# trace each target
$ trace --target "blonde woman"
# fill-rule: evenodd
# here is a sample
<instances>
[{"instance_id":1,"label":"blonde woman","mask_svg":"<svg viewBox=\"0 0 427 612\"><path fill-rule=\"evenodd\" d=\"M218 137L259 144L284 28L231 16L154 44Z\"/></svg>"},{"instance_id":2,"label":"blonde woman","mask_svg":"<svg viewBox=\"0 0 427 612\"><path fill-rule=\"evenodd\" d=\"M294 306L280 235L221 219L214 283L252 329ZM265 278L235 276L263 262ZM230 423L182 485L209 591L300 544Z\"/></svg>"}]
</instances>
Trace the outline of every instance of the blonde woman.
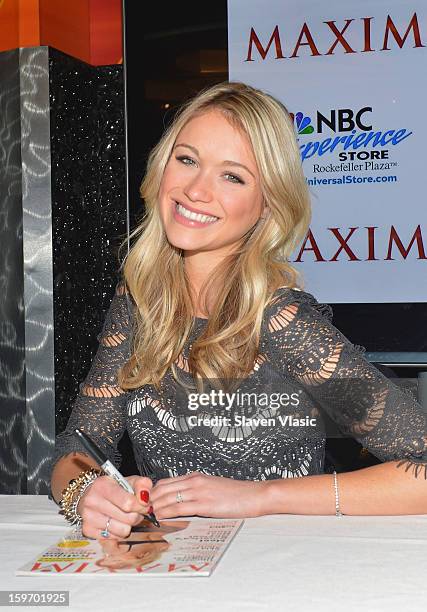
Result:
<instances>
[{"instance_id":1,"label":"blonde woman","mask_svg":"<svg viewBox=\"0 0 427 612\"><path fill-rule=\"evenodd\" d=\"M71 434L76 426L87 433L113 461L118 462L117 444L127 428L141 475L149 464L152 479L138 475L128 477L136 492L134 496L124 491L109 477L92 474L79 490L74 508L87 536L96 538L105 528L112 538L125 538L151 504L158 519L181 516L246 517L278 513L313 514L418 514L427 512L427 424L421 406L388 381L331 323L331 310L301 289L296 272L287 259L307 231L310 219L310 204L292 121L284 106L268 94L241 83L221 83L201 93L183 107L150 156L141 191L147 209L142 224L132 233L133 245L124 262L123 272L101 333L99 350L74 406L66 431L58 437L52 480L53 497L58 501L68 482L94 465ZM324 474L324 433L322 412L345 434L353 436L382 461L379 465L339 475Z\"/></svg>"}]
</instances>

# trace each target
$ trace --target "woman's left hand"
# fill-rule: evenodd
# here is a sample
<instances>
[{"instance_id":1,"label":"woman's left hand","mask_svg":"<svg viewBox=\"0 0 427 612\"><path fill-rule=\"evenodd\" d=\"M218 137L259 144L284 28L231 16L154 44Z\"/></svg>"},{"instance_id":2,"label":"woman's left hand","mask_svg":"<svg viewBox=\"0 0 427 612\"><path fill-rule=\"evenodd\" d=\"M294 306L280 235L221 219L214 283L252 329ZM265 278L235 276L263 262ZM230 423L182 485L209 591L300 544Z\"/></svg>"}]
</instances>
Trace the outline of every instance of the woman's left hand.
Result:
<instances>
[{"instance_id":1,"label":"woman's left hand","mask_svg":"<svg viewBox=\"0 0 427 612\"><path fill-rule=\"evenodd\" d=\"M158 519L162 519L183 516L198 516L218 518L246 518L259 516L264 514L266 493L269 481L262 481L258 482L237 480L194 472L186 475L159 480L150 492L150 502Z\"/></svg>"}]
</instances>

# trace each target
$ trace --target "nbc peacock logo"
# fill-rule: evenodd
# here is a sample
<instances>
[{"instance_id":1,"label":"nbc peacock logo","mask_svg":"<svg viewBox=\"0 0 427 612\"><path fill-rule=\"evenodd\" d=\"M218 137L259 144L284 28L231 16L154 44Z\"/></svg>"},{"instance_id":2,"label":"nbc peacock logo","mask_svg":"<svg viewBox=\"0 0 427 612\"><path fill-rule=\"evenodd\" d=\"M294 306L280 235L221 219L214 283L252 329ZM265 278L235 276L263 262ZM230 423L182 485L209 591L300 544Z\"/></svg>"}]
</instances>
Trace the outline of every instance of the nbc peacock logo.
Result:
<instances>
[{"instance_id":1,"label":"nbc peacock logo","mask_svg":"<svg viewBox=\"0 0 427 612\"><path fill-rule=\"evenodd\" d=\"M302 135L311 134L314 132L314 126L310 125L312 121L310 117L305 115L301 112L297 112L295 115L291 114L292 118L293 118L296 129L298 135Z\"/></svg>"}]
</instances>

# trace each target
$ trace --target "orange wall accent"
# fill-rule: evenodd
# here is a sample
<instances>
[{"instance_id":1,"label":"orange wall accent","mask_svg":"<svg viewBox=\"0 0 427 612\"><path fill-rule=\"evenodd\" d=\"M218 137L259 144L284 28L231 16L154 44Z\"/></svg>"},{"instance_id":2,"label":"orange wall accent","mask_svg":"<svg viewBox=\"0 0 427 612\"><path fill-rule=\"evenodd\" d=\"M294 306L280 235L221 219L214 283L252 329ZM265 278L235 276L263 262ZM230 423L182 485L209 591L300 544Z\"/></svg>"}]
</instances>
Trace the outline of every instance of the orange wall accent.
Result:
<instances>
[{"instance_id":1,"label":"orange wall accent","mask_svg":"<svg viewBox=\"0 0 427 612\"><path fill-rule=\"evenodd\" d=\"M8 50L19 46L19 7L16 0L0 0L0 46L1 50Z\"/></svg>"},{"instance_id":2,"label":"orange wall accent","mask_svg":"<svg viewBox=\"0 0 427 612\"><path fill-rule=\"evenodd\" d=\"M91 63L95 65L104 64L113 64L122 63L122 5L121 0L91 0L90 7L90 41Z\"/></svg>"},{"instance_id":3,"label":"orange wall accent","mask_svg":"<svg viewBox=\"0 0 427 612\"><path fill-rule=\"evenodd\" d=\"M40 10L40 37L42 45L49 45L83 61L90 63L90 47L89 24L90 13L89 8L90 4L90 0L39 0Z\"/></svg>"},{"instance_id":4,"label":"orange wall accent","mask_svg":"<svg viewBox=\"0 0 427 612\"><path fill-rule=\"evenodd\" d=\"M39 11L39 0L19 0L19 47L38 46L40 45L40 34Z\"/></svg>"},{"instance_id":5,"label":"orange wall accent","mask_svg":"<svg viewBox=\"0 0 427 612\"><path fill-rule=\"evenodd\" d=\"M122 63L122 0L0 0L0 51L19 47L30 46L49 45L95 66Z\"/></svg>"}]
</instances>

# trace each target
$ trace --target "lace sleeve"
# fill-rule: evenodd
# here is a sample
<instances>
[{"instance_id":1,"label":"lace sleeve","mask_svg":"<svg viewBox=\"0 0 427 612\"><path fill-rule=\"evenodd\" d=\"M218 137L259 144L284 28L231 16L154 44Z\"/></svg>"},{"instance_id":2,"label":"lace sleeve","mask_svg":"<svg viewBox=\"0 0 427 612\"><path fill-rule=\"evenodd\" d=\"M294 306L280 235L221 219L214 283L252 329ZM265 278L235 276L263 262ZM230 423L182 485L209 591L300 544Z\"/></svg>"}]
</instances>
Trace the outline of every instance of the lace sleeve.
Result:
<instances>
[{"instance_id":1,"label":"lace sleeve","mask_svg":"<svg viewBox=\"0 0 427 612\"><path fill-rule=\"evenodd\" d=\"M127 397L127 393L117 385L117 371L130 356L130 313L129 296L123 283L119 283L106 316L102 331L97 337L99 346L86 379L80 385L79 393L75 402L66 429L56 439L52 468L59 458L74 451L86 452L72 433L76 427L87 433L117 467L120 462L120 455L117 450L117 445L123 435L126 425L125 409Z\"/></svg>"},{"instance_id":2,"label":"lace sleeve","mask_svg":"<svg viewBox=\"0 0 427 612\"><path fill-rule=\"evenodd\" d=\"M332 310L330 306L319 304L311 294L301 291L286 288L273 302L267 311L266 332L272 363L281 373L296 379L318 406L333 420L344 435L350 435L382 461L401 460L398 465L404 465L406 470L411 469L416 477L420 472L427 479L427 418L422 408L409 394L402 391L365 359L363 347L354 345L331 324Z\"/></svg>"}]
</instances>

